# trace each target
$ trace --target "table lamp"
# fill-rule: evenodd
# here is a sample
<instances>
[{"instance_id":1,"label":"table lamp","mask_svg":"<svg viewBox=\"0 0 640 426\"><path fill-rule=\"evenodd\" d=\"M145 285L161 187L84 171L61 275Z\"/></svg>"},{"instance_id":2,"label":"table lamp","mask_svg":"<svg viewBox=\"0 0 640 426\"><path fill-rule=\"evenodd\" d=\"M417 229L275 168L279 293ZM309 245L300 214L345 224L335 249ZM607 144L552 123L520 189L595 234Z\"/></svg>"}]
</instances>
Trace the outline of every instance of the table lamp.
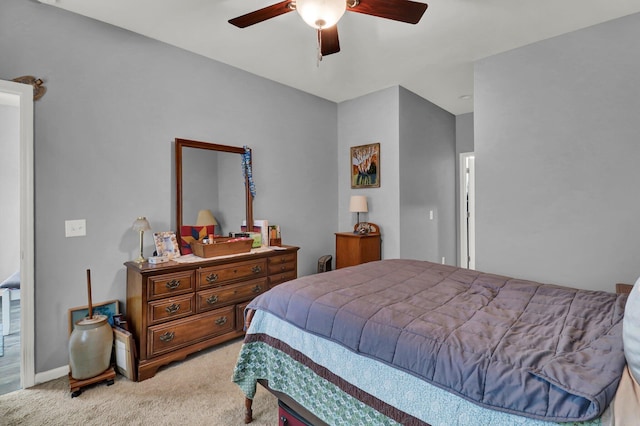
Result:
<instances>
[{"instance_id":1,"label":"table lamp","mask_svg":"<svg viewBox=\"0 0 640 426\"><path fill-rule=\"evenodd\" d=\"M357 221L356 225L360 223L359 216L359 212L368 212L367 200L366 196L358 195L353 195L350 199L349 212L357 212ZM358 231L353 231L356 232Z\"/></svg>"},{"instance_id":2,"label":"table lamp","mask_svg":"<svg viewBox=\"0 0 640 426\"><path fill-rule=\"evenodd\" d=\"M145 261L145 259L143 256L143 237L144 231L147 231L151 229L150 225L146 218L147 217L138 217L134 222L132 228L134 231L139 232L139 257L134 262L141 263Z\"/></svg>"},{"instance_id":3,"label":"table lamp","mask_svg":"<svg viewBox=\"0 0 640 426\"><path fill-rule=\"evenodd\" d=\"M196 226L211 226L209 225L217 226L218 224L215 218L210 210L206 209L207 210L199 210L196 222Z\"/></svg>"}]
</instances>

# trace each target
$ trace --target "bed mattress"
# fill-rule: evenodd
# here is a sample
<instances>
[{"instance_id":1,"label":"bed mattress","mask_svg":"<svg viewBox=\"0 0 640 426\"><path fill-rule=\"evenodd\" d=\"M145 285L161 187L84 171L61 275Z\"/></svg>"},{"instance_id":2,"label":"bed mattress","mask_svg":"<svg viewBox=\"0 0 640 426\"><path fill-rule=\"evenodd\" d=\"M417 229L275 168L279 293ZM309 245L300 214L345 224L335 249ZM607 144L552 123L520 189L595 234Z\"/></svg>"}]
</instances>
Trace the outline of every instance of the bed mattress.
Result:
<instances>
[{"instance_id":1,"label":"bed mattress","mask_svg":"<svg viewBox=\"0 0 640 426\"><path fill-rule=\"evenodd\" d=\"M384 260L298 279L281 285L255 299L249 306L265 312L308 334L322 338L360 357L369 358L485 408L547 421L561 422L584 421L600 417L613 398L625 363L621 335L625 295L564 288L421 261L403 260Z\"/></svg>"}]
</instances>

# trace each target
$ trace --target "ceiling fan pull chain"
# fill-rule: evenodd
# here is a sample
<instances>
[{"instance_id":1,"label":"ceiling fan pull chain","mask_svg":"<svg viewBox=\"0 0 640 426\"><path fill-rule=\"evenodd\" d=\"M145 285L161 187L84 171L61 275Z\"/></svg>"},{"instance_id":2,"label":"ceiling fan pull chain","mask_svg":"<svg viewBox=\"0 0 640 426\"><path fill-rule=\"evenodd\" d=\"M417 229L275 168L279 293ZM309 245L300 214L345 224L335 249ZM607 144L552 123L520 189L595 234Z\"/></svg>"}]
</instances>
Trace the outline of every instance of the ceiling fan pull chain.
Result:
<instances>
[{"instance_id":1,"label":"ceiling fan pull chain","mask_svg":"<svg viewBox=\"0 0 640 426\"><path fill-rule=\"evenodd\" d=\"M319 65L322 60L322 44L321 29L317 29L317 47L318 45L317 52L317 67L319 67Z\"/></svg>"}]
</instances>

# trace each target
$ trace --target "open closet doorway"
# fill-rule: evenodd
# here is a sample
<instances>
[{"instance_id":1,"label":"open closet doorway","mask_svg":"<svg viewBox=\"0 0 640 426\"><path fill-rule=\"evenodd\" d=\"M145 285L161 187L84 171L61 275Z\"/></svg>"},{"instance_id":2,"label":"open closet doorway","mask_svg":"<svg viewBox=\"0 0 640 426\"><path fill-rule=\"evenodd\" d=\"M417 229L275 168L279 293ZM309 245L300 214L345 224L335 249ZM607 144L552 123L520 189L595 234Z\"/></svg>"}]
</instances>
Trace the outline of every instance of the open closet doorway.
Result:
<instances>
[{"instance_id":1,"label":"open closet doorway","mask_svg":"<svg viewBox=\"0 0 640 426\"><path fill-rule=\"evenodd\" d=\"M460 250L460 266L469 269L475 269L475 262L476 258L475 253L475 158L474 153L461 153L459 161L459 187L460 200L459 204L460 208L460 240L459 244Z\"/></svg>"},{"instance_id":2,"label":"open closet doorway","mask_svg":"<svg viewBox=\"0 0 640 426\"><path fill-rule=\"evenodd\" d=\"M17 163L16 177L10 185L18 185L18 191L4 190L19 206L18 212L19 230L19 245L14 245L19 266L18 292L19 296L20 369L19 378L19 388L26 388L35 385L34 324L34 164L33 160L34 136L33 90L32 86L8 81L0 80L0 120L3 124L0 128L0 141L0 156L7 167L9 162ZM16 289L1 293L3 297L12 298L10 294ZM13 222L9 225L16 229L17 223ZM8 277L2 276L0 282ZM5 221L5 214L0 220ZM3 328L11 324L3 324ZM0 193L2 197L6 194Z\"/></svg>"}]
</instances>

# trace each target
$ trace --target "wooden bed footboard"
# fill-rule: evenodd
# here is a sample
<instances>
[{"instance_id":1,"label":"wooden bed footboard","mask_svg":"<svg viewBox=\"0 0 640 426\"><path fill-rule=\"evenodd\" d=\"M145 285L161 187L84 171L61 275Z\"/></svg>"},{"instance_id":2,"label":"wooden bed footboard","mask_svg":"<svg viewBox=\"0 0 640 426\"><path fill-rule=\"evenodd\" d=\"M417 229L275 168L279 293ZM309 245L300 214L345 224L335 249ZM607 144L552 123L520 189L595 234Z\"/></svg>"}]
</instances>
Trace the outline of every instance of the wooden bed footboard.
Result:
<instances>
[{"instance_id":1,"label":"wooden bed footboard","mask_svg":"<svg viewBox=\"0 0 640 426\"><path fill-rule=\"evenodd\" d=\"M255 311L254 309L248 308L245 315L244 327L245 331L248 330L249 327L253 318Z\"/></svg>"},{"instance_id":2,"label":"wooden bed footboard","mask_svg":"<svg viewBox=\"0 0 640 426\"><path fill-rule=\"evenodd\" d=\"M252 399L245 397L245 414L244 423L246 424L251 423L253 419L252 416Z\"/></svg>"}]
</instances>

